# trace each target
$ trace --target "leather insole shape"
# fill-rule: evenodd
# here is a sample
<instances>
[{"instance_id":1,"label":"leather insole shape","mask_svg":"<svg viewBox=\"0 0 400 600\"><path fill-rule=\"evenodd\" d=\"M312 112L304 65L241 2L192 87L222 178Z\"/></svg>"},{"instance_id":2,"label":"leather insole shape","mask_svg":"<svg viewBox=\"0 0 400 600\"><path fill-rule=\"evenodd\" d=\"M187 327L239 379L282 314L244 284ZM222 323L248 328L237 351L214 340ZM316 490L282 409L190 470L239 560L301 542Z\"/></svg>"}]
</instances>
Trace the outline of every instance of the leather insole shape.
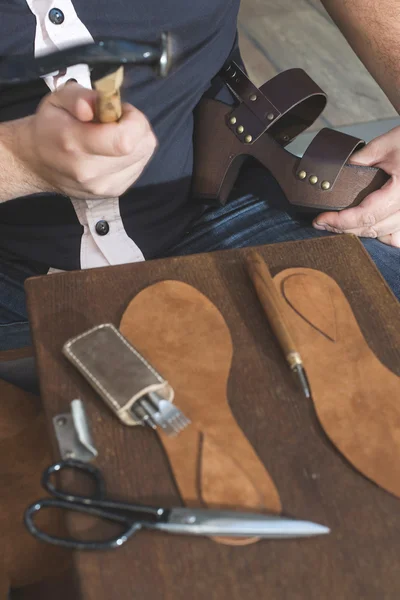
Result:
<instances>
[{"instance_id":1,"label":"leather insole shape","mask_svg":"<svg viewBox=\"0 0 400 600\"><path fill-rule=\"evenodd\" d=\"M169 280L156 283L143 290L131 301L122 318L120 328L122 333L169 382L175 391L175 403L191 420L191 424L176 437L170 438L157 430L169 460L172 471L183 502L188 506L252 510L259 512L281 513L281 505L278 492L268 472L239 426L229 406L227 395L227 384L232 360L233 348L229 330L220 312L209 299L190 285L177 281ZM256 538L236 539L217 538L219 542L231 544L244 544L254 542Z\"/></svg>"},{"instance_id":2,"label":"leather insole shape","mask_svg":"<svg viewBox=\"0 0 400 600\"><path fill-rule=\"evenodd\" d=\"M379 361L366 342L355 318L349 303L338 285L331 277L317 270L298 268L281 271L274 279L278 289L284 300L286 316L294 339L301 354L310 384L313 401L320 424L334 445L358 471L392 494L400 497L400 378Z\"/></svg>"}]
</instances>

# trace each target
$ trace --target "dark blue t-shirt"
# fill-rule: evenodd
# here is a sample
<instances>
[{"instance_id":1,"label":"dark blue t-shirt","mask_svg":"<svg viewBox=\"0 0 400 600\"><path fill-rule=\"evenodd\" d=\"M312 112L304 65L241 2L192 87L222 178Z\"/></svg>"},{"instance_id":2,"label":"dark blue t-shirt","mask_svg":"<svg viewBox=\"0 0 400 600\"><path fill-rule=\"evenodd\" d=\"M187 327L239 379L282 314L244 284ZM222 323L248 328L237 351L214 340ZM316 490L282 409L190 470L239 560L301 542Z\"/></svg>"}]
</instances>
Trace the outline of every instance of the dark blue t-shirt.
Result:
<instances>
[{"instance_id":1,"label":"dark blue t-shirt","mask_svg":"<svg viewBox=\"0 0 400 600\"><path fill-rule=\"evenodd\" d=\"M203 0L197 3L184 0L147 0L140 2L133 0L73 0L72 4L80 21L86 26L93 38L111 36L152 41L157 40L161 31L171 31L179 40L182 58L178 68L166 79L155 78L151 69L146 67L126 67L122 98L139 108L149 118L159 143L157 151L137 183L120 198L119 209L125 231L140 249L146 259L157 256L180 239L199 210L199 206L190 198L190 190L193 156L192 148L193 110L228 57L235 43L237 15L240 0ZM13 200L0 204L0 259L2 251L61 269L81 268L80 248L83 228L69 198L48 194ZM31 10L33 0L0 0L0 55L34 53L35 39L38 35L36 17ZM0 121L6 121L32 114L43 95L50 91L43 81L31 85L0 90ZM45 8L47 0L34 0ZM58 27L68 26L65 21Z\"/></svg>"}]
</instances>

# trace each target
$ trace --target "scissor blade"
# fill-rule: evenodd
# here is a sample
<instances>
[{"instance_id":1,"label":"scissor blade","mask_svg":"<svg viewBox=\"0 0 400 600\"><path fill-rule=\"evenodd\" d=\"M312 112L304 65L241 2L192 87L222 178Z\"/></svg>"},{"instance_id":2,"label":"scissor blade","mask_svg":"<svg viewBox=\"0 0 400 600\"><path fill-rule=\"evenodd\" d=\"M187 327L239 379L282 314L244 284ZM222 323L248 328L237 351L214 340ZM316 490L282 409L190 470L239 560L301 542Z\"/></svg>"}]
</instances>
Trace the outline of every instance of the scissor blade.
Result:
<instances>
[{"instance_id":1,"label":"scissor blade","mask_svg":"<svg viewBox=\"0 0 400 600\"><path fill-rule=\"evenodd\" d=\"M168 521L163 523L157 523L156 528L171 533L211 536L246 537L254 536L264 538L273 539L307 537L326 534L330 532L329 528L315 523L287 518L275 515L265 515L261 514L199 509L177 508L170 511Z\"/></svg>"}]
</instances>

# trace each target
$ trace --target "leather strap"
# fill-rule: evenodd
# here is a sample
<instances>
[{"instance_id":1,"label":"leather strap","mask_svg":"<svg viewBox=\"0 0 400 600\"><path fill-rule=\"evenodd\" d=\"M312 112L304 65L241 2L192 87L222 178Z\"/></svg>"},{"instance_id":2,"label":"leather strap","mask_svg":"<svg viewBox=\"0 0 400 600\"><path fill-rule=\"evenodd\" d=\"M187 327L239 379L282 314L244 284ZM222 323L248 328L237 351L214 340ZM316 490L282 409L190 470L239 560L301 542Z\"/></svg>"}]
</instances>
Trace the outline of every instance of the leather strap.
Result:
<instances>
[{"instance_id":1,"label":"leather strap","mask_svg":"<svg viewBox=\"0 0 400 600\"><path fill-rule=\"evenodd\" d=\"M244 72L233 60L225 69L223 73L223 77L227 85L238 99L262 122L265 122L267 114L273 114L275 120L281 116L281 112L250 80Z\"/></svg>"},{"instance_id":2,"label":"leather strap","mask_svg":"<svg viewBox=\"0 0 400 600\"><path fill-rule=\"evenodd\" d=\"M241 102L227 117L227 125L242 143L250 144L255 142L264 133L268 130L279 143L286 145L314 122L324 109L327 101L326 95L302 69L292 69L279 74L258 89L236 63L232 61L222 70L221 75L232 92Z\"/></svg>"},{"instance_id":3,"label":"leather strap","mask_svg":"<svg viewBox=\"0 0 400 600\"><path fill-rule=\"evenodd\" d=\"M324 183L326 187L326 191L332 191L340 173L350 157L356 150L361 148L365 143L363 140L335 130L323 128L316 136L310 144L300 162L295 175L304 181L305 184L322 186L324 190ZM309 180L314 177L314 182Z\"/></svg>"},{"instance_id":4,"label":"leather strap","mask_svg":"<svg viewBox=\"0 0 400 600\"><path fill-rule=\"evenodd\" d=\"M313 80L306 72L299 68L293 68L280 73L262 85L260 89L279 109L282 116L276 123L272 123L269 133L279 142L286 145L301 133L309 128L325 109L327 102L327 95Z\"/></svg>"}]
</instances>

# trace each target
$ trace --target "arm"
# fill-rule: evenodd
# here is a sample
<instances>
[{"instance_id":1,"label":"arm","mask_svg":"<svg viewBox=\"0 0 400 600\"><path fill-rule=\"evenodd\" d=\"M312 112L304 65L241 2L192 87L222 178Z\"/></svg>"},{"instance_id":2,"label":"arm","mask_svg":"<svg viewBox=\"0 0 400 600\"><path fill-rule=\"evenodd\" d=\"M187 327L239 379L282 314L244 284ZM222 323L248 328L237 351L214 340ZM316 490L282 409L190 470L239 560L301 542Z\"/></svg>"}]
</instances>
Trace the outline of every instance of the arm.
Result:
<instances>
[{"instance_id":1,"label":"arm","mask_svg":"<svg viewBox=\"0 0 400 600\"><path fill-rule=\"evenodd\" d=\"M396 109L400 114L400 64L399 53L400 31L400 3L396 0L320 0L345 37L350 45L386 94Z\"/></svg>"},{"instance_id":2,"label":"arm","mask_svg":"<svg viewBox=\"0 0 400 600\"><path fill-rule=\"evenodd\" d=\"M354 50L386 94L398 112L400 112L400 62L399 58L400 26L400 3L396 0L320 0L327 10ZM313 223L315 228L340 233L350 233L363 237L376 238L386 244L400 248L400 126L368 143L362 150L353 155L351 162L366 166L376 166L387 172L391 177L382 189L371 194L358 206L336 213L331 211L317 216Z\"/></svg>"},{"instance_id":3,"label":"arm","mask_svg":"<svg viewBox=\"0 0 400 600\"><path fill-rule=\"evenodd\" d=\"M14 147L17 133L21 128L25 127L26 119L2 124L0 126L0 203L22 196L37 193L41 191L47 191L45 183L41 181L33 172L29 171L17 157Z\"/></svg>"}]
</instances>

